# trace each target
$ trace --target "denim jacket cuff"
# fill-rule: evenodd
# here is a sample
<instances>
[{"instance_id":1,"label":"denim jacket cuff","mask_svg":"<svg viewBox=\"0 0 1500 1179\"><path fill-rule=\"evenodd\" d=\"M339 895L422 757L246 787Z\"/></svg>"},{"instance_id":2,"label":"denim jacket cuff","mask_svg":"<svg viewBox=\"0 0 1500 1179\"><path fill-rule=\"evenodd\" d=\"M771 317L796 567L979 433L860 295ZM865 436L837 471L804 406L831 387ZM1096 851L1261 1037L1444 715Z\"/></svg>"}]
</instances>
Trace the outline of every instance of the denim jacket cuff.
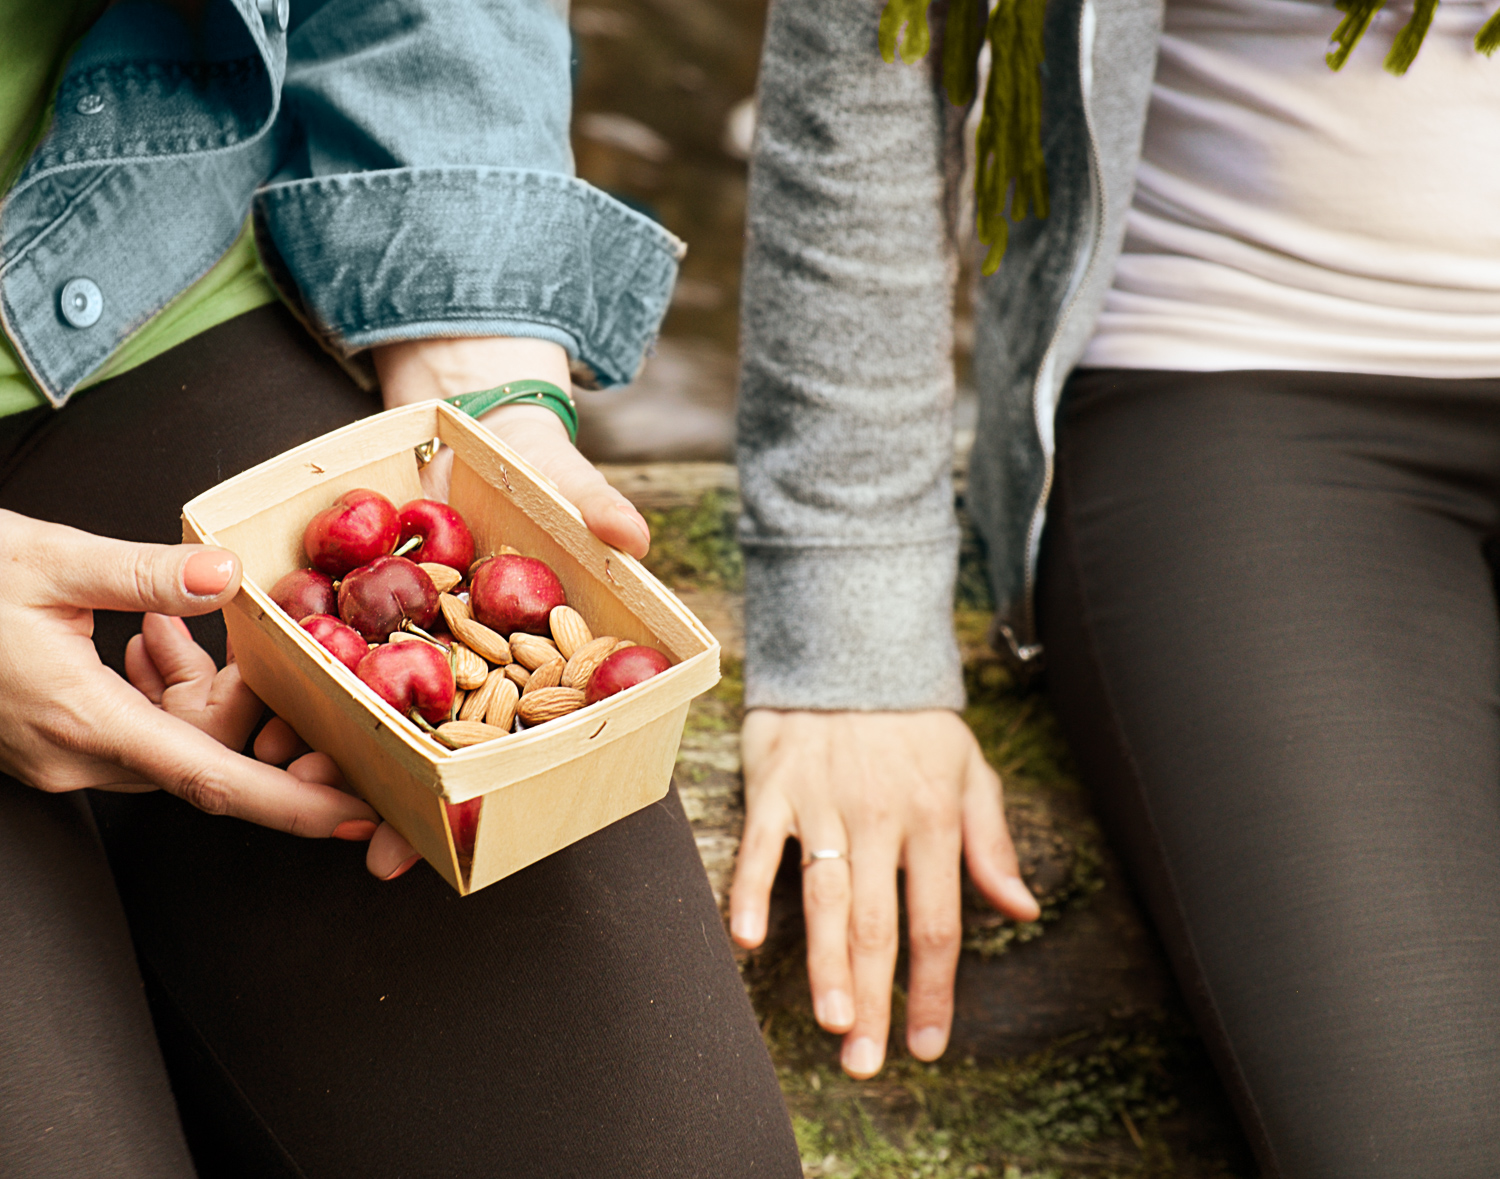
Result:
<instances>
[{"instance_id":1,"label":"denim jacket cuff","mask_svg":"<svg viewBox=\"0 0 1500 1179\"><path fill-rule=\"evenodd\" d=\"M344 358L391 340L443 335L532 335L559 341L605 385L626 383L636 376L666 310L684 245L666 230L582 181L556 172L486 167L426 167L359 173L273 184L256 194L256 235L271 278L328 350Z\"/></svg>"}]
</instances>

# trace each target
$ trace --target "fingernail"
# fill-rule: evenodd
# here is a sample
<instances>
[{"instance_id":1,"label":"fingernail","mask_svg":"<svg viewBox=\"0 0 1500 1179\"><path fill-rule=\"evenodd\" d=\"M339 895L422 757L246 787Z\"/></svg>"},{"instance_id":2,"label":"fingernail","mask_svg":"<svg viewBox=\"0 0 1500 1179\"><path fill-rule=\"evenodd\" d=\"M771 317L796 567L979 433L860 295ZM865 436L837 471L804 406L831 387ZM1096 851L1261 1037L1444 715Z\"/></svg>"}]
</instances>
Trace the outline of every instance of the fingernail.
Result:
<instances>
[{"instance_id":1,"label":"fingernail","mask_svg":"<svg viewBox=\"0 0 1500 1179\"><path fill-rule=\"evenodd\" d=\"M842 990L831 990L825 994L817 1004L815 1014L821 1026L838 1028L846 1028L854 1021L854 1009L850 997Z\"/></svg>"},{"instance_id":2,"label":"fingernail","mask_svg":"<svg viewBox=\"0 0 1500 1179\"><path fill-rule=\"evenodd\" d=\"M1040 907L1032 894L1026 886L1019 878L1012 877L1003 880L1000 887L1003 894L1012 907L1022 911L1035 910L1039 913Z\"/></svg>"},{"instance_id":3,"label":"fingernail","mask_svg":"<svg viewBox=\"0 0 1500 1179\"><path fill-rule=\"evenodd\" d=\"M204 550L192 555L185 564L183 574L183 584L189 594L202 597L210 597L222 592L232 579L234 571L234 557L222 551Z\"/></svg>"},{"instance_id":4,"label":"fingernail","mask_svg":"<svg viewBox=\"0 0 1500 1179\"><path fill-rule=\"evenodd\" d=\"M632 505L627 502L618 505L617 510L635 529L640 535L644 541L649 541L649 526L639 511Z\"/></svg>"},{"instance_id":5,"label":"fingernail","mask_svg":"<svg viewBox=\"0 0 1500 1179\"><path fill-rule=\"evenodd\" d=\"M377 828L377 824L369 820L355 820L351 819L338 824L331 834L333 838L350 841L368 841L373 835Z\"/></svg>"},{"instance_id":6,"label":"fingernail","mask_svg":"<svg viewBox=\"0 0 1500 1179\"><path fill-rule=\"evenodd\" d=\"M422 858L420 853L415 853L403 862L392 872L382 879L388 881L393 880L401 876L406 872Z\"/></svg>"},{"instance_id":7,"label":"fingernail","mask_svg":"<svg viewBox=\"0 0 1500 1179\"><path fill-rule=\"evenodd\" d=\"M944 1052L947 1042L947 1031L938 1027L929 1027L919 1029L909 1035L908 1046L914 1057L925 1061L936 1060Z\"/></svg>"},{"instance_id":8,"label":"fingernail","mask_svg":"<svg viewBox=\"0 0 1500 1179\"><path fill-rule=\"evenodd\" d=\"M844 1050L842 1060L845 1070L851 1074L860 1077L870 1076L879 1070L883 1057L880 1047L871 1039L861 1037L851 1042Z\"/></svg>"},{"instance_id":9,"label":"fingernail","mask_svg":"<svg viewBox=\"0 0 1500 1179\"><path fill-rule=\"evenodd\" d=\"M758 922L753 914L741 914L734 917L731 924L731 931L735 939L746 943L754 941L759 933Z\"/></svg>"}]
</instances>

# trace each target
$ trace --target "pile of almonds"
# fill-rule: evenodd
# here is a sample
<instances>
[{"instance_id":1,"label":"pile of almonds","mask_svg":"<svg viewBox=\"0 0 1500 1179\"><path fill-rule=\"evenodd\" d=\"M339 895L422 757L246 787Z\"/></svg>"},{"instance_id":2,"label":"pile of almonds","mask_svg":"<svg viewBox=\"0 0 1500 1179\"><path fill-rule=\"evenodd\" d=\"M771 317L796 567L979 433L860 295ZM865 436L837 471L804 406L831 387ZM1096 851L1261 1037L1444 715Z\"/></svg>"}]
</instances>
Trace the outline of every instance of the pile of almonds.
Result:
<instances>
[{"instance_id":1,"label":"pile of almonds","mask_svg":"<svg viewBox=\"0 0 1500 1179\"><path fill-rule=\"evenodd\" d=\"M568 714L590 703L587 693L598 667L613 653L635 646L633 642L608 636L595 637L581 614L566 604L554 606L547 616L550 638L517 631L508 638L475 620L469 601L444 591L439 599L442 616L454 640L450 648L457 691L453 714L455 719L437 727L438 737L456 748L497 738L511 731L516 717L528 728Z\"/></svg>"}]
</instances>

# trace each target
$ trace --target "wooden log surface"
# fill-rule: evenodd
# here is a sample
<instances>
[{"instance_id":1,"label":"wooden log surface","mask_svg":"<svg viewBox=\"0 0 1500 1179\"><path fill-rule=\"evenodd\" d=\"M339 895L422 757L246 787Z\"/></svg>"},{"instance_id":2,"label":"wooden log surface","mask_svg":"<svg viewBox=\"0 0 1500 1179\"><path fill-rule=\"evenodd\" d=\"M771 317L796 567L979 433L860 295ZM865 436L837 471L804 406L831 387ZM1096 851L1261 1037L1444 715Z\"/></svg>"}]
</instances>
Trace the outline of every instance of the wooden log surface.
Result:
<instances>
[{"instance_id":1,"label":"wooden log surface","mask_svg":"<svg viewBox=\"0 0 1500 1179\"><path fill-rule=\"evenodd\" d=\"M966 880L953 1044L939 1066L925 1066L905 1056L898 1025L887 1069L871 1082L850 1082L837 1067L838 1040L819 1031L811 1019L795 843L773 889L771 931L762 949L737 954L803 1140L805 1175L1156 1175L1201 1176L1254 1175L1254 1166L1190 1025L1165 959L1099 829L1041 696L1014 682L983 640L989 614L969 607L955 613L971 700L965 716L1006 783L1008 815L1025 878L1044 906L1042 921L1021 927L992 911ZM732 533L738 493L732 467L694 462L603 468L609 480L637 503L653 526L653 554L645 561L719 636L725 654L723 683L693 704L673 775L716 898L725 910L744 814L739 745L743 611L732 547L715 544ZM906 1171L876 1167L870 1133L889 1151L929 1169ZM1042 1129L1015 1129L1043 1107L1062 1111ZM953 1168L923 1160L927 1148L949 1150ZM992 1095L990 1113L970 1099L979 1091ZM970 1109L957 1123L934 1110Z\"/></svg>"}]
</instances>

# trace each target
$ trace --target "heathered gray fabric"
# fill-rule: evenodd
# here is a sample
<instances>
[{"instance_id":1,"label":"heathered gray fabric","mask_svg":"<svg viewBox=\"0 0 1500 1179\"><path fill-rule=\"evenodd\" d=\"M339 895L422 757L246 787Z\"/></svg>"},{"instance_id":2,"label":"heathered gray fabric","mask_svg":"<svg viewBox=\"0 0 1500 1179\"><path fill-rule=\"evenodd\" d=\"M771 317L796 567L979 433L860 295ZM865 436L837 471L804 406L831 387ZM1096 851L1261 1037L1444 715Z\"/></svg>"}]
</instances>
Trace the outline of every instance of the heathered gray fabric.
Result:
<instances>
[{"instance_id":1,"label":"heathered gray fabric","mask_svg":"<svg viewBox=\"0 0 1500 1179\"><path fill-rule=\"evenodd\" d=\"M751 179L739 432L744 512L740 532L747 556L747 703L783 707L900 709L962 706L963 693L957 649L948 623L958 542L950 474L953 400L951 292L955 265L943 214L942 107L925 68L894 69L882 62L877 45L878 5L872 0L783 0L772 5L760 80L760 115Z\"/></svg>"},{"instance_id":2,"label":"heathered gray fabric","mask_svg":"<svg viewBox=\"0 0 1500 1179\"><path fill-rule=\"evenodd\" d=\"M929 69L883 63L875 39L881 0L776 0L770 11L760 81L760 122L752 158L738 439L747 571L746 701L751 707L901 709L962 706L961 668L949 621L957 550L949 472L952 438L951 304L955 262L943 215L943 102ZM1047 14L1044 135L1053 198L1050 217L1016 226L999 273L980 288L975 365L981 401L978 437L970 465L969 507L987 548L1000 621L1023 649L1033 641L1029 590L1042 503L1050 477L1051 421L1058 388L1084 348L1111 278L1133 186L1161 22L1162 0L1052 0Z\"/></svg>"}]
</instances>

